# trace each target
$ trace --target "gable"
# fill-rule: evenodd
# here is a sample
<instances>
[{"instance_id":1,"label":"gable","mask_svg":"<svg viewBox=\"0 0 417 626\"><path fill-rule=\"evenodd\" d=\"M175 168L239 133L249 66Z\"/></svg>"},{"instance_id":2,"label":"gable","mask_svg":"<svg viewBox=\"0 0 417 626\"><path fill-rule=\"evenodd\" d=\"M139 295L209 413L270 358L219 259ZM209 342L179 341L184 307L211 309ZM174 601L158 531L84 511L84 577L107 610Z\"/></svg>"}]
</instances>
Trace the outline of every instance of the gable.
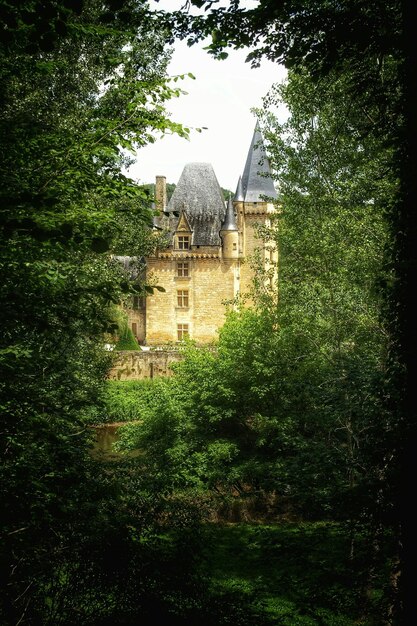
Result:
<instances>
[{"instance_id":1,"label":"gable","mask_svg":"<svg viewBox=\"0 0 417 626\"><path fill-rule=\"evenodd\" d=\"M177 233L179 231L183 232L192 233L192 229L190 225L185 212L181 211L180 217L176 228Z\"/></svg>"}]
</instances>

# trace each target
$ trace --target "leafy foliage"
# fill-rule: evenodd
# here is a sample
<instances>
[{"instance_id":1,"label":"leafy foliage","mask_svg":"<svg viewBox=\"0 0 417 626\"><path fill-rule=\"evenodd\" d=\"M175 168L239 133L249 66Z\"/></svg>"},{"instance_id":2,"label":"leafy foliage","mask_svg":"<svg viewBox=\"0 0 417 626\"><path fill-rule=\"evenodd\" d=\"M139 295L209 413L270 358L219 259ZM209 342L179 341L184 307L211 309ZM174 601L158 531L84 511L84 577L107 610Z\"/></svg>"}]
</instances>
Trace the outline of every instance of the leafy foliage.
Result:
<instances>
[{"instance_id":1,"label":"leafy foliage","mask_svg":"<svg viewBox=\"0 0 417 626\"><path fill-rule=\"evenodd\" d=\"M395 517L396 495L393 489L397 458L391 453L398 419L386 401L389 344L390 338L384 322L381 288L390 278L384 263L384 250L389 240L386 217L398 191L391 148L374 136L354 132L356 118L360 126L361 114L347 98L344 80L331 76L318 84L299 72L267 98L268 107L282 99L290 113L283 125L267 110L263 118L273 163L280 185L280 211L265 236L275 238L280 251L279 304L262 291L256 308L230 311L215 348L199 349L189 344L183 361L175 365L176 376L165 384L162 407L157 398L143 415L143 423L121 429L120 449L142 448L140 463L144 472L153 477L159 489L210 491L218 509L229 499L246 504L254 500L265 515L300 515L305 519L338 519L346 522L354 555L360 533L368 533L378 550L389 550L395 559L393 544L387 546L382 527L399 531ZM391 593L387 581L379 610L388 612Z\"/></svg>"},{"instance_id":2,"label":"leafy foliage","mask_svg":"<svg viewBox=\"0 0 417 626\"><path fill-rule=\"evenodd\" d=\"M224 8L199 0L191 5L210 10L192 20L184 11L167 16L151 12L143 1L1 3L1 206L2 336L0 345L2 428L1 474L3 514L1 560L5 581L0 610L2 623L82 624L155 623L260 624L272 622L256 598L257 586L230 576L223 584L210 586L204 571L202 519L212 517L230 497L265 499L272 493L279 513L348 520L348 533L343 538L343 556L360 554L364 529L376 551L348 575L371 614L376 605L362 598L376 589L369 583L383 567L375 622L392 609L384 558L387 534L380 527L396 521L396 463L409 430L414 344L408 341L416 316L409 314L413 261L407 184L411 182L409 141L402 150L408 112L404 107L402 18L399 3L281 3L262 1L254 10L242 10L237 0ZM176 32L195 41L211 33L209 52L222 59L227 45L259 47L248 58L256 64L263 53L296 70L287 86L270 95L268 107L282 97L291 110L290 122L282 128L270 114L263 118L275 167L280 176L283 210L272 230L282 250L279 311L263 292L258 310L230 312L216 350L199 351L190 345L174 379L139 389L140 401L110 393L108 414L142 421L122 427L119 449L141 448L144 454L101 465L88 455L92 436L88 426L106 395L104 383L112 355L103 349L104 337L115 332L114 306L129 296L133 284L113 255L143 256L156 242L147 233L153 217L148 191L121 174L131 152L166 132L190 133L164 115L165 101L181 94L177 77L167 80L165 42ZM326 566L317 575L332 597L287 561L294 584L290 598L273 598L271 613L282 623L349 623L352 597L328 582ZM264 556L285 556L285 548L261 533L250 545ZM322 561L320 550L308 551L305 541L301 553ZM336 583L346 575L337 568ZM381 292L389 306L383 311ZM297 545L285 537L297 555Z\"/></svg>"},{"instance_id":3,"label":"leafy foliage","mask_svg":"<svg viewBox=\"0 0 417 626\"><path fill-rule=\"evenodd\" d=\"M176 459L170 473L190 484L233 489L242 494L248 491L276 492L304 515L342 517L370 514L372 508L384 508L387 516L393 505L391 492L382 487L393 468L386 461L384 438L388 437L393 421L383 403L384 374L387 336L380 318L381 298L378 286L383 279L383 252L388 236L382 213L394 196L396 185L386 173L391 154L372 137L360 143L351 130L353 105L346 103L344 83L331 78L318 86L298 73L269 97L268 103L281 96L289 110L289 119L281 127L272 114L265 113L272 163L279 179L282 208L266 237L275 238L280 252L279 306L265 295L256 299L259 309L230 311L215 350L187 347L184 360L175 366L177 377L166 386L170 396L164 401L165 410L157 404L150 410L142 425L129 429L130 444L143 447L161 470ZM372 498L374 488L381 495L377 504ZM122 431L121 445L126 442ZM372 448L378 440L378 451Z\"/></svg>"},{"instance_id":4,"label":"leafy foliage","mask_svg":"<svg viewBox=\"0 0 417 626\"><path fill-rule=\"evenodd\" d=\"M102 422L136 421L142 418L154 396L158 394L158 389L160 384L165 384L159 379L147 379L138 381L108 381L105 389L105 393L103 397L105 414L102 418Z\"/></svg>"},{"instance_id":5,"label":"leafy foliage","mask_svg":"<svg viewBox=\"0 0 417 626\"><path fill-rule=\"evenodd\" d=\"M381 287L390 279L386 272L384 252L388 244L388 230L385 218L394 203L397 189L392 163L393 151L374 136L353 133L352 128L361 126L361 111L345 99L346 87L342 78L331 77L317 85L300 73L290 76L289 85L277 87L276 96L289 106L290 118L281 126L273 116L269 116L272 160L279 180L283 207L277 225L277 235L281 252L280 277L280 324L305 341L307 349L318 360L324 356L327 382L320 381L322 413L333 412L339 433L346 433L345 450L350 456L350 484L355 486L359 467L366 467L367 480L371 478L370 468L376 459L365 461L363 455L370 441L379 440L379 469L373 468L373 479L386 481L395 469L396 460L387 465L383 441L395 426L396 417L383 402L387 365L388 333L382 322L383 301ZM392 507L393 494L387 489L385 506ZM272 107L274 98L272 93L266 101Z\"/></svg>"},{"instance_id":6,"label":"leafy foliage","mask_svg":"<svg viewBox=\"0 0 417 626\"><path fill-rule=\"evenodd\" d=\"M342 525L331 523L283 523L278 524L211 526L205 528L206 541L212 548L207 561L213 585L219 589L231 589L245 591L247 596L254 595L259 609L269 615L273 623L307 625L321 623L331 626L359 623L369 625L379 623L380 615L384 613L383 603L389 601L383 592L389 578L389 549L393 537L387 537L385 550L373 555L367 535L358 537L358 549L353 558L349 558L349 531ZM369 578L369 562L375 567L375 577L371 582Z\"/></svg>"},{"instance_id":7,"label":"leafy foliage","mask_svg":"<svg viewBox=\"0 0 417 626\"><path fill-rule=\"evenodd\" d=\"M126 150L131 152L167 131L187 135L182 127L169 120L164 111L165 101L182 93L166 76L165 37L151 18L144 20L143 2L48 2L0 3L3 36L0 45L1 104L0 267L3 279L1 292L2 334L0 345L2 429L1 479L3 514L1 559L6 593L1 596L0 621L4 624L27 623L76 623L61 605L45 619L45 601L54 603L54 579L69 580L96 541L89 533L105 534L111 525L102 500L108 497L88 454L90 435L84 424L100 397L112 356L103 349L106 334L115 332L113 309L131 289L127 275L111 254L145 252L146 246L133 248L132 241L144 244L153 217L146 192L121 173L127 161ZM120 233L128 223L132 232L130 242Z\"/></svg>"},{"instance_id":8,"label":"leafy foliage","mask_svg":"<svg viewBox=\"0 0 417 626\"><path fill-rule=\"evenodd\" d=\"M117 336L118 338L114 349L118 351L135 350L140 350L139 345L129 325L126 317L124 317L119 325L117 332Z\"/></svg>"}]
</instances>

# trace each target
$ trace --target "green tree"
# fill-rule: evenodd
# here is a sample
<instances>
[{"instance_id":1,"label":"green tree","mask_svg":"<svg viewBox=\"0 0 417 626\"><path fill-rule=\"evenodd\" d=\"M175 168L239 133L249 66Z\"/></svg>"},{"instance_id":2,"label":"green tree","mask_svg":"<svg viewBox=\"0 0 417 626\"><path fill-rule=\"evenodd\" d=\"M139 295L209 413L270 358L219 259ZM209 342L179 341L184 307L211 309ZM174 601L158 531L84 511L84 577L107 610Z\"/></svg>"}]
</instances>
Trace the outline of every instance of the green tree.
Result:
<instances>
[{"instance_id":1,"label":"green tree","mask_svg":"<svg viewBox=\"0 0 417 626\"><path fill-rule=\"evenodd\" d=\"M115 346L115 350L140 350L139 345L132 331L125 321L122 327L118 329L119 338Z\"/></svg>"},{"instance_id":2,"label":"green tree","mask_svg":"<svg viewBox=\"0 0 417 626\"><path fill-rule=\"evenodd\" d=\"M164 108L166 101L182 92L165 74L169 54L165 52L165 37L155 21L145 15L143 2L47 2L0 3L3 35L0 42L1 106L0 192L2 337L0 343L2 430L1 484L3 513L1 561L4 577L0 613L2 623L60 623L75 623L63 607L70 597L61 598L57 613L47 608L59 596L59 581L70 580L90 540L90 547L109 519L110 503L103 504L112 488L100 481L88 453L91 437L84 421L100 397L112 356L103 349L105 333L115 331L113 309L131 289L127 274L111 255L119 252L140 254L120 233L125 219L143 243L153 217L145 192L122 173L128 153L169 131L187 135L187 131L167 118ZM67 610L74 610L76 600Z\"/></svg>"},{"instance_id":3,"label":"green tree","mask_svg":"<svg viewBox=\"0 0 417 626\"><path fill-rule=\"evenodd\" d=\"M388 333L383 323L383 300L381 287L387 280L384 255L388 241L388 228L385 217L391 209L397 192L397 182L390 168L393 150L373 135L362 136L355 128L355 119L361 119L363 111L345 98L350 77L331 76L318 82L299 72L290 74L288 84L279 86L266 99L265 132L270 141L270 154L280 188L282 207L277 219L276 236L280 251L279 320L281 327L302 339L307 358L324 366L323 373L327 372L320 384L322 397L320 410L325 418L328 435L339 450L338 464L345 467L345 483L353 489L360 483L376 480L380 507L383 487L393 475L395 463L387 463L387 450L381 446L379 462L375 453L366 459L372 447L378 447L396 423L386 407L381 404L386 384ZM289 119L281 125L270 111L277 103L286 103ZM392 492L386 490L385 511L393 506ZM346 492L346 500L352 505L355 497ZM367 507L377 506L376 501L368 497ZM363 498L358 496L358 505L364 506Z\"/></svg>"}]
</instances>

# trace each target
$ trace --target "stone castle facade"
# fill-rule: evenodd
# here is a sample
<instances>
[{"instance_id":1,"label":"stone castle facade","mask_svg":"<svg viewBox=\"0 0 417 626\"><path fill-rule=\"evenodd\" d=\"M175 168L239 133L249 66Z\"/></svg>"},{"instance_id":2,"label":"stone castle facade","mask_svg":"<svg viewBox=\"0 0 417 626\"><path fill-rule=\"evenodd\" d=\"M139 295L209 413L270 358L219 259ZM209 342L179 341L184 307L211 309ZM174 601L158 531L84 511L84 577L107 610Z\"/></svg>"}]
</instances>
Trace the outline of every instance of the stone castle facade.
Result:
<instances>
[{"instance_id":1,"label":"stone castle facade","mask_svg":"<svg viewBox=\"0 0 417 626\"><path fill-rule=\"evenodd\" d=\"M207 344L216 339L218 329L223 325L228 303L234 303L251 289L254 273L250 260L256 255L271 276L277 268L277 252L257 237L257 225L267 226L275 209L276 191L274 187L260 129L258 123L255 128L242 175L239 179L234 197L225 202L211 163L190 163L185 166L171 199L167 203L166 180L164 176L156 176L155 203L160 215L155 220L155 227L166 232L166 247L161 247L146 259L146 280L161 287L164 291L157 290L143 298L135 298L133 309L128 310L129 324L141 345L151 347L177 343L189 337L199 344Z\"/></svg>"}]
</instances>

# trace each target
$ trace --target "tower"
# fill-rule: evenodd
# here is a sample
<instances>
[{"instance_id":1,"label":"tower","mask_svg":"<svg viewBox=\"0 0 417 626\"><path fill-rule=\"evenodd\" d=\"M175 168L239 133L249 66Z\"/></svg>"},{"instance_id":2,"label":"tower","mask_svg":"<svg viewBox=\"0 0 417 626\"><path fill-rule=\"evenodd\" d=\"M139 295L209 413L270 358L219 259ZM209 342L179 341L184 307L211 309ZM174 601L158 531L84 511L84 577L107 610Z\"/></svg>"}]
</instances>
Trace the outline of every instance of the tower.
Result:
<instances>
[{"instance_id":1,"label":"tower","mask_svg":"<svg viewBox=\"0 0 417 626\"><path fill-rule=\"evenodd\" d=\"M239 239L239 234L232 200L229 196L225 217L220 232L220 236L222 240L222 255L224 259L237 259L239 255L238 243Z\"/></svg>"},{"instance_id":2,"label":"tower","mask_svg":"<svg viewBox=\"0 0 417 626\"><path fill-rule=\"evenodd\" d=\"M278 197L273 183L269 161L266 155L264 142L258 121L254 130L243 173L239 179L233 203L237 214L237 222L240 236L239 247L241 254L245 261L242 265L240 275L240 287L242 295L251 291L254 272L251 262L257 256L264 270L268 270L268 280L270 287L275 280L270 278L276 273L277 253L272 244L267 244L259 238L257 231L259 227L270 225L271 216L276 210L274 202Z\"/></svg>"}]
</instances>

